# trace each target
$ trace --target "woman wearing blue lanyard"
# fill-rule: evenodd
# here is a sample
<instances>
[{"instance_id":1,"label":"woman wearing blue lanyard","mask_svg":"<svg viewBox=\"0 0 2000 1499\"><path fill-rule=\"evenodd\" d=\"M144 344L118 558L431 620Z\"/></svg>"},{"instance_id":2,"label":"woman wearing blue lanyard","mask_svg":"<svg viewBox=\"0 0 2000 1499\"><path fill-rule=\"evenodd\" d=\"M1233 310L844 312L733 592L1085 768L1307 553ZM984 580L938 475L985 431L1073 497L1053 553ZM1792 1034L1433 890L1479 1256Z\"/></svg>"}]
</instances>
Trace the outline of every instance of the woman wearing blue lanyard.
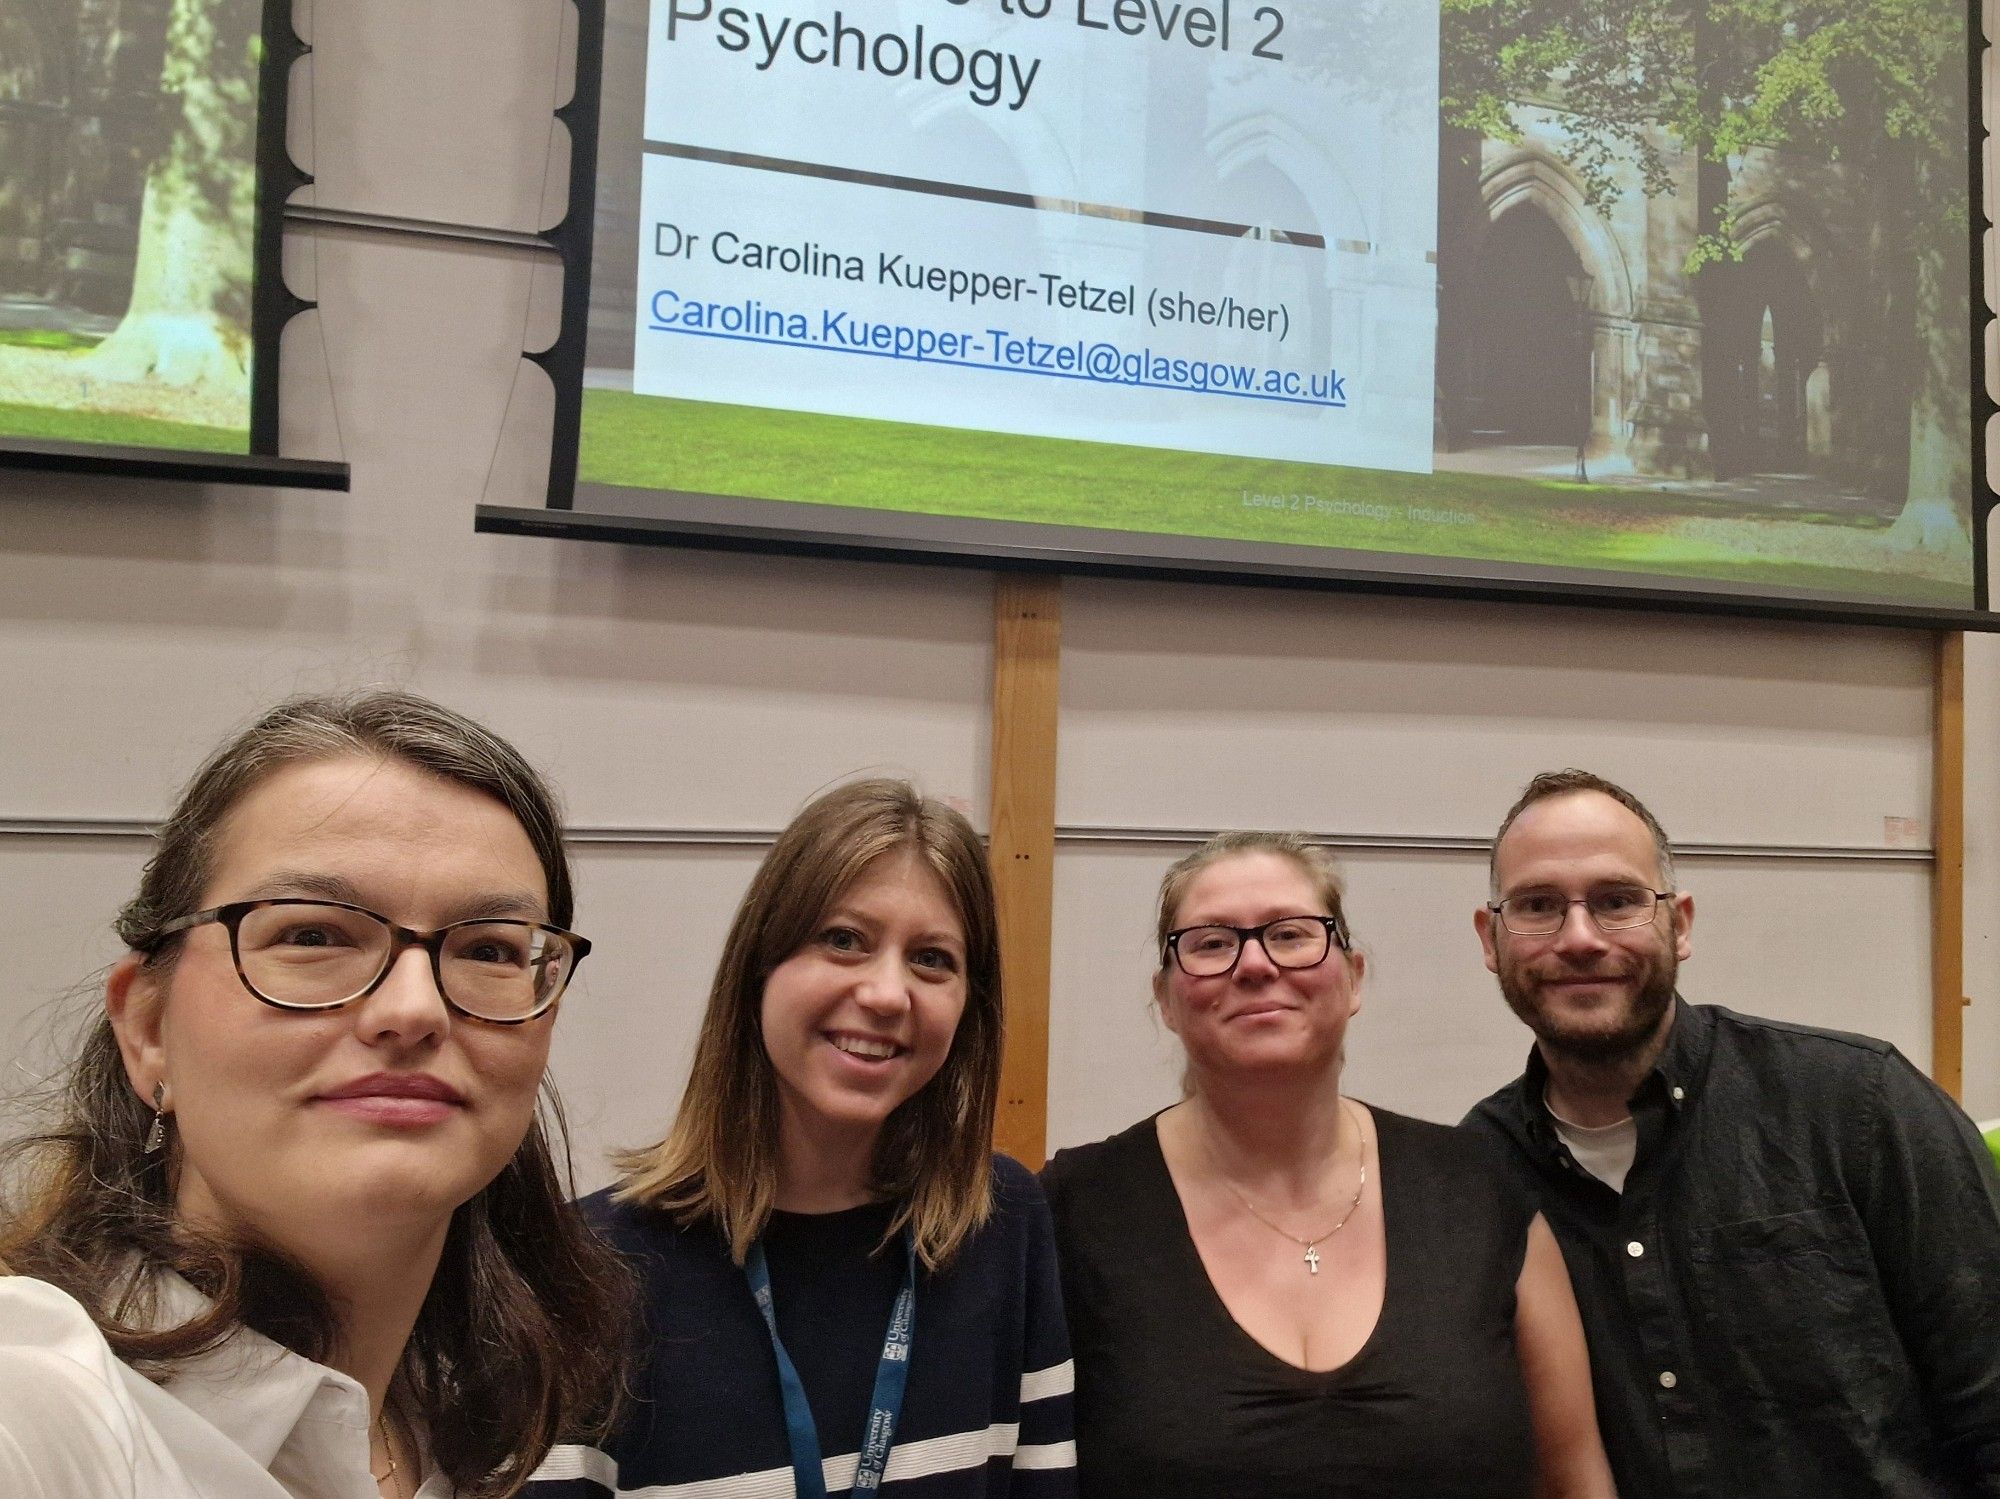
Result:
<instances>
[{"instance_id":1,"label":"woman wearing blue lanyard","mask_svg":"<svg viewBox=\"0 0 2000 1499\"><path fill-rule=\"evenodd\" d=\"M534 1499L598 1499L605 1494L683 1492L709 1498L866 1492L1066 1499L1074 1493L1070 1366L1048 1210L1032 1175L988 1150L999 1080L1002 1015L994 900L981 843L964 818L899 781L869 780L842 786L813 801L783 833L751 884L727 936L682 1106L664 1141L623 1158L624 1180L587 1206L645 1283L643 1346L627 1417L603 1445L557 1447L527 1490Z\"/></svg>"}]
</instances>

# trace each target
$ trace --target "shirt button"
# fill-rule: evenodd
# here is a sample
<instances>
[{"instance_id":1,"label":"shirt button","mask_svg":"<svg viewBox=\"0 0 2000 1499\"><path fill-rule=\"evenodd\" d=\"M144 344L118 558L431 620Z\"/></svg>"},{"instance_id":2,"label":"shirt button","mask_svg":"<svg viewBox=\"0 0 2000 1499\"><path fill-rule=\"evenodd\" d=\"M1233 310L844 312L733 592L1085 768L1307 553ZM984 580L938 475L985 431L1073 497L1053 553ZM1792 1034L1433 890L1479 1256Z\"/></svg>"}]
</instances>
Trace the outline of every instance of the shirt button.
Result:
<instances>
[{"instance_id":1,"label":"shirt button","mask_svg":"<svg viewBox=\"0 0 2000 1499\"><path fill-rule=\"evenodd\" d=\"M1670 1390L1675 1388L1677 1384L1677 1376L1672 1370L1660 1372L1658 1382L1662 1388Z\"/></svg>"},{"instance_id":2,"label":"shirt button","mask_svg":"<svg viewBox=\"0 0 2000 1499\"><path fill-rule=\"evenodd\" d=\"M1683 1087L1677 1085L1672 1088L1672 1098L1676 1101L1683 1101L1685 1096L1685 1091Z\"/></svg>"},{"instance_id":3,"label":"shirt button","mask_svg":"<svg viewBox=\"0 0 2000 1499\"><path fill-rule=\"evenodd\" d=\"M1627 1242L1626 1251L1629 1256L1636 1259L1642 1257L1645 1252L1643 1244L1638 1240Z\"/></svg>"}]
</instances>

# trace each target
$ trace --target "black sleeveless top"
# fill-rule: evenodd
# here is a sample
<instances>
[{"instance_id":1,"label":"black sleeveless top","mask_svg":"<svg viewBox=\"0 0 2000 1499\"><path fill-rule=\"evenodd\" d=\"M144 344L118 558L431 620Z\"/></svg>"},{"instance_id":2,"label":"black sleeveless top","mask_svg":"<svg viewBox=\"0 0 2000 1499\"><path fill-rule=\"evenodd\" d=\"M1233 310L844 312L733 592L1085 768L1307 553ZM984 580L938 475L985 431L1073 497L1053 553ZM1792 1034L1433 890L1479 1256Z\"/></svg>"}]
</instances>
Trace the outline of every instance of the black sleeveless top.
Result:
<instances>
[{"instance_id":1,"label":"black sleeveless top","mask_svg":"<svg viewBox=\"0 0 2000 1499\"><path fill-rule=\"evenodd\" d=\"M1535 1486L1532 1436L1514 1339L1515 1291L1534 1209L1471 1138L1444 1127L1375 1109L1388 1265L1384 1301L1375 1330L1349 1363L1324 1373L1301 1370L1266 1350L1234 1321L1207 1277L1149 1119L1101 1143L1059 1152L1042 1176L1053 1213L1076 1371L1075 1412L1080 1491L1087 1499L1248 1496L1264 1499L1419 1496L1423 1499L1526 1499Z\"/></svg>"}]
</instances>

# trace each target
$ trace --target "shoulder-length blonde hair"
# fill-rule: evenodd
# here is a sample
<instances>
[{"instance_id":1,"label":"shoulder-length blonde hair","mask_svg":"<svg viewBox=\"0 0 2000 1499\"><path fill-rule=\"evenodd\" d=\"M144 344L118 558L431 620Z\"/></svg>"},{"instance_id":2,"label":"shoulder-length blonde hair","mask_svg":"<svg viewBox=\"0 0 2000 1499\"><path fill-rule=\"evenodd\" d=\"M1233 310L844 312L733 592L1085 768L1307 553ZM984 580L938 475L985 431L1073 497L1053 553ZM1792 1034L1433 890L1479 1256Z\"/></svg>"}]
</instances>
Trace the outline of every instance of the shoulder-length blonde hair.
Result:
<instances>
[{"instance_id":1,"label":"shoulder-length blonde hair","mask_svg":"<svg viewBox=\"0 0 2000 1499\"><path fill-rule=\"evenodd\" d=\"M961 815L901 780L869 779L843 785L813 800L786 828L758 871L734 917L713 983L686 1092L664 1141L620 1154L617 1198L670 1212L683 1223L714 1219L739 1264L767 1224L776 1195L779 1110L775 1074L760 1033L762 995L770 973L812 938L825 915L872 862L896 851L909 850L940 878L964 927L967 999L947 1057L936 1076L891 1114L877 1140L873 1170L875 1190L901 1203L889 1233L911 1229L920 1260L932 1271L946 1263L990 1214L990 1144L999 1086L1003 1024L997 926L990 873L979 837Z\"/></svg>"}]
</instances>

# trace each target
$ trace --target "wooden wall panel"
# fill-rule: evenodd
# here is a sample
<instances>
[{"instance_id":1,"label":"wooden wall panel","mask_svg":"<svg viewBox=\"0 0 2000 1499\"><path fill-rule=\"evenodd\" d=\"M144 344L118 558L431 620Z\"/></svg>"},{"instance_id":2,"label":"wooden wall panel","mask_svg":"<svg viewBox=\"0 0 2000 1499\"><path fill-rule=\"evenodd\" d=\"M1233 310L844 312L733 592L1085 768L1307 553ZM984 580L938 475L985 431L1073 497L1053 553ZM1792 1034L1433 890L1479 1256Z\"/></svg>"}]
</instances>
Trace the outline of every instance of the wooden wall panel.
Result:
<instances>
[{"instance_id":1,"label":"wooden wall panel","mask_svg":"<svg viewBox=\"0 0 2000 1499\"><path fill-rule=\"evenodd\" d=\"M996 581L992 749L991 858L996 885L1007 1012L1007 1037L995 1147L1037 1170L1044 1161L1047 1138L1051 924L1053 893L1058 701L1061 627L1061 578L1051 575L1001 574Z\"/></svg>"}]
</instances>

